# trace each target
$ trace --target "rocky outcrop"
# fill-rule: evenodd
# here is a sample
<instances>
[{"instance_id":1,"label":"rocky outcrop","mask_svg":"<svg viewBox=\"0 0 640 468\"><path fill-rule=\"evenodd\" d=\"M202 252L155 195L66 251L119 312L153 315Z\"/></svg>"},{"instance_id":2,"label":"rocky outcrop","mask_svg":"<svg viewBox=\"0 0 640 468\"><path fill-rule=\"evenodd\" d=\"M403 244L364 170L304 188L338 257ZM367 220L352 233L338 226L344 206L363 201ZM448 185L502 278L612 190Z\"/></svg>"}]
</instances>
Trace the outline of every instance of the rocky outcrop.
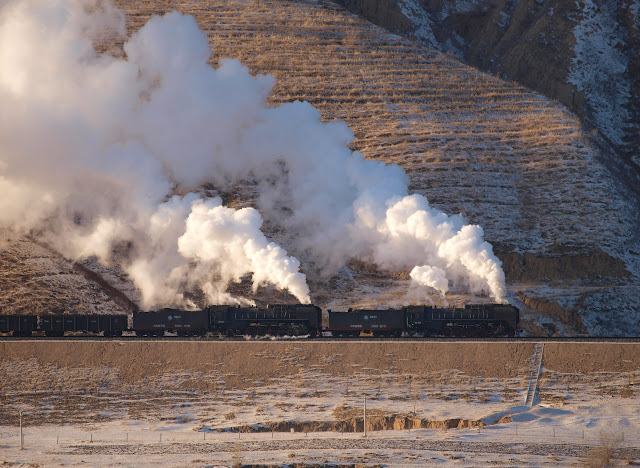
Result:
<instances>
[{"instance_id":1,"label":"rocky outcrop","mask_svg":"<svg viewBox=\"0 0 640 468\"><path fill-rule=\"evenodd\" d=\"M543 313L547 316L557 319L562 323L570 325L573 329L582 334L588 333L579 313L575 310L568 310L562 307L558 304L547 300L534 297L520 292L518 295L525 305L530 308ZM554 327L547 326L546 328L553 334L555 333Z\"/></svg>"},{"instance_id":2,"label":"rocky outcrop","mask_svg":"<svg viewBox=\"0 0 640 468\"><path fill-rule=\"evenodd\" d=\"M565 248L560 247L548 250L545 254L507 252L499 254L508 282L551 281L592 280L599 280L604 277L609 278L614 281L618 279L624 280L631 277L623 261L608 254L597 248L593 248L577 253Z\"/></svg>"}]
</instances>

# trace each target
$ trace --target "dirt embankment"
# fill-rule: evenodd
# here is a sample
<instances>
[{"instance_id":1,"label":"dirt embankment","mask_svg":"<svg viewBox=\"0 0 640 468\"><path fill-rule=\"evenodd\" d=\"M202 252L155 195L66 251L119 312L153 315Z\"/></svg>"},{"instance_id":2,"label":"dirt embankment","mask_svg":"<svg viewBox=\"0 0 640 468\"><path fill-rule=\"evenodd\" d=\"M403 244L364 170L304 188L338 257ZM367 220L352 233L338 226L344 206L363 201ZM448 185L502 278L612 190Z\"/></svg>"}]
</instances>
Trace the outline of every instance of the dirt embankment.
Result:
<instances>
[{"instance_id":1,"label":"dirt embankment","mask_svg":"<svg viewBox=\"0 0 640 468\"><path fill-rule=\"evenodd\" d=\"M330 432L364 432L364 418L352 416L345 419L337 419L333 421L280 421L261 424L246 425L225 429L230 431L247 433L254 432ZM481 420L472 420L455 418L440 420L432 420L424 419L410 415L367 415L367 431L378 431L424 429L455 429L484 427L485 423Z\"/></svg>"},{"instance_id":2,"label":"dirt embankment","mask_svg":"<svg viewBox=\"0 0 640 468\"><path fill-rule=\"evenodd\" d=\"M245 383L291 375L310 370L323 374L346 376L364 373L379 374L387 370L395 374L425 374L456 369L470 376L509 378L527 375L535 347L534 343L480 342L303 342L219 342L203 341L181 342L144 342L123 340L119 342L61 341L32 342L0 341L0 354L3 362L37 360L43 365L52 365L62 368L87 368L108 367L114 370L122 381L134 383L179 371L195 373L216 373L225 376L226 385L242 388ZM631 372L640 370L640 344L574 343L546 343L544 354L544 367L562 373Z\"/></svg>"}]
</instances>

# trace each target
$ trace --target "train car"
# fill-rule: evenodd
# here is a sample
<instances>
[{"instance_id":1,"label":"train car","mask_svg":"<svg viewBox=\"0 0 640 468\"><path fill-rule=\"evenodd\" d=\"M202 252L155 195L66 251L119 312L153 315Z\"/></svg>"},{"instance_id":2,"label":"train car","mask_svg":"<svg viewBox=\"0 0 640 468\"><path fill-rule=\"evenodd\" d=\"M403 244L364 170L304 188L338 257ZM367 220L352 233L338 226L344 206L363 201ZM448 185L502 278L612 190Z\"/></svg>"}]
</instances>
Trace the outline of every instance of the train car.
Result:
<instances>
[{"instance_id":1,"label":"train car","mask_svg":"<svg viewBox=\"0 0 640 468\"><path fill-rule=\"evenodd\" d=\"M64 315L43 315L39 316L39 320L38 327L39 331L44 332L46 336L64 336Z\"/></svg>"},{"instance_id":2,"label":"train car","mask_svg":"<svg viewBox=\"0 0 640 468\"><path fill-rule=\"evenodd\" d=\"M400 309L374 310L350 310L346 312L338 312L328 311L328 326L326 330L331 332L332 336L347 337L358 337L362 332L371 333L374 337L385 336L401 336L405 328L404 311Z\"/></svg>"},{"instance_id":3,"label":"train car","mask_svg":"<svg viewBox=\"0 0 640 468\"><path fill-rule=\"evenodd\" d=\"M442 308L430 306L409 306L404 308L406 317L406 328L408 333L419 333L425 336L513 336L518 332L519 314L519 309L511 305L493 304L474 304L459 308Z\"/></svg>"},{"instance_id":4,"label":"train car","mask_svg":"<svg viewBox=\"0 0 640 468\"><path fill-rule=\"evenodd\" d=\"M39 317L39 330L45 333L46 336L64 336L65 333L88 333L107 336L121 336L123 331L128 331L128 315L74 315L43 315Z\"/></svg>"},{"instance_id":5,"label":"train car","mask_svg":"<svg viewBox=\"0 0 640 468\"><path fill-rule=\"evenodd\" d=\"M265 335L278 336L317 336L321 330L322 311L319 307L308 304L301 304L283 305L269 305L265 308L251 307L211 306L206 309L210 312L211 331L227 336L242 335L261 336Z\"/></svg>"},{"instance_id":6,"label":"train car","mask_svg":"<svg viewBox=\"0 0 640 468\"><path fill-rule=\"evenodd\" d=\"M176 332L178 336L201 336L209 331L210 322L209 318L209 314L207 310L186 311L170 308L165 308L160 310L151 312L133 312L133 325L132 330L139 336L163 336L165 332Z\"/></svg>"},{"instance_id":7,"label":"train car","mask_svg":"<svg viewBox=\"0 0 640 468\"><path fill-rule=\"evenodd\" d=\"M128 315L89 315L83 316L79 315L74 318L75 331L80 332L84 332L84 318L86 317L86 333L102 334L106 337L111 336L121 336L123 332L129 330L128 323Z\"/></svg>"},{"instance_id":8,"label":"train car","mask_svg":"<svg viewBox=\"0 0 640 468\"><path fill-rule=\"evenodd\" d=\"M32 333L38 329L38 317L34 315L0 315L0 333L11 333L12 336L32 336Z\"/></svg>"}]
</instances>

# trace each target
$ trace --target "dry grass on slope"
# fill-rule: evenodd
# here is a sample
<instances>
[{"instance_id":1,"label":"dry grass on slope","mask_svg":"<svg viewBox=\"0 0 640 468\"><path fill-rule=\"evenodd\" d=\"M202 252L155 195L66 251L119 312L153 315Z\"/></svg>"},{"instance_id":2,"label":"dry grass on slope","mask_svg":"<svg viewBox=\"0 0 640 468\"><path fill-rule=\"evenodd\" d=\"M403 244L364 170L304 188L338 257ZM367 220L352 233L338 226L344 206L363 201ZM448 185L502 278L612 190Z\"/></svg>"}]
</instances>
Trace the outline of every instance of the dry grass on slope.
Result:
<instances>
[{"instance_id":1,"label":"dry grass on slope","mask_svg":"<svg viewBox=\"0 0 640 468\"><path fill-rule=\"evenodd\" d=\"M552 245L604 245L610 254L619 249L621 242L632 235L633 212L609 174L597 160L597 151L590 144L577 119L564 108L520 86L483 74L449 57L387 33L326 1L248 0L170 1L118 2L128 15L130 32L142 26L150 15L175 9L195 16L202 29L208 33L215 63L222 57L238 58L255 73L271 73L278 79L272 103L307 100L320 110L325 119L344 119L357 136L351 146L367 157L400 164L411 174L412 190L425 193L432 203L448 212L461 212L484 227L488 238L510 249L541 251Z\"/></svg>"},{"instance_id":2,"label":"dry grass on slope","mask_svg":"<svg viewBox=\"0 0 640 468\"><path fill-rule=\"evenodd\" d=\"M89 270L83 265L66 260L46 245L29 237L21 237L6 230L0 230L1 245L0 250L0 313L18 314L75 313L126 313L131 311L132 304L120 290L112 287L127 284L124 278L119 280L113 277L113 271L105 272L106 278L92 270L100 271L95 267Z\"/></svg>"}]
</instances>

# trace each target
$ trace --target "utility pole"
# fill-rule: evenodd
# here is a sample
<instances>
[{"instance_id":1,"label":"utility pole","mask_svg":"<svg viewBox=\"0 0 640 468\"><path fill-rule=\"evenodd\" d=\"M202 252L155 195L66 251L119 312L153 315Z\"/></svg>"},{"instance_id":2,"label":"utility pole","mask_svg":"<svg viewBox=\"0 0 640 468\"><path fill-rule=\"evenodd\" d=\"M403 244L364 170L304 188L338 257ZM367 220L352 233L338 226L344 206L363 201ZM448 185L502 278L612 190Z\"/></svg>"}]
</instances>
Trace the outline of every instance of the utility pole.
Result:
<instances>
[{"instance_id":1,"label":"utility pole","mask_svg":"<svg viewBox=\"0 0 640 468\"><path fill-rule=\"evenodd\" d=\"M367 424L366 407L366 401L367 403L366 397L366 393L364 396L364 437L368 436L367 435Z\"/></svg>"},{"instance_id":2,"label":"utility pole","mask_svg":"<svg viewBox=\"0 0 640 468\"><path fill-rule=\"evenodd\" d=\"M22 422L23 410L20 410L20 450L23 450L23 433Z\"/></svg>"}]
</instances>

